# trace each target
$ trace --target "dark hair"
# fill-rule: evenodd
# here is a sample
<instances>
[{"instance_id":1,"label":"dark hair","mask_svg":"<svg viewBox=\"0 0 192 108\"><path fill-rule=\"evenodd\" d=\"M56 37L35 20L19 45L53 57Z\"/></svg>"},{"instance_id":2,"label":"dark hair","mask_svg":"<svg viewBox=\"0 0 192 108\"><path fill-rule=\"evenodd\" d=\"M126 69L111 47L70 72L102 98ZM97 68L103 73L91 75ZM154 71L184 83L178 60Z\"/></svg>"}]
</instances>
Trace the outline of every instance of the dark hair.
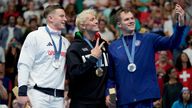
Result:
<instances>
[{"instance_id":1,"label":"dark hair","mask_svg":"<svg viewBox=\"0 0 192 108\"><path fill-rule=\"evenodd\" d=\"M33 18L29 19L29 24L31 24L33 22L37 22L37 19L36 18Z\"/></svg>"},{"instance_id":2,"label":"dark hair","mask_svg":"<svg viewBox=\"0 0 192 108\"><path fill-rule=\"evenodd\" d=\"M182 90L179 96L179 100L182 104L183 100L183 96L182 98L183 93ZM191 91L189 91L190 95L190 98L187 103L188 104L192 103L192 96Z\"/></svg>"},{"instance_id":3,"label":"dark hair","mask_svg":"<svg viewBox=\"0 0 192 108\"><path fill-rule=\"evenodd\" d=\"M182 69L182 62L181 58L182 54L185 54L186 55L188 59L187 64L187 68L190 68L191 67L191 63L190 63L188 55L185 53L183 52L177 57L175 66L178 70L179 71L183 70Z\"/></svg>"},{"instance_id":4,"label":"dark hair","mask_svg":"<svg viewBox=\"0 0 192 108\"><path fill-rule=\"evenodd\" d=\"M126 13L130 12L133 13L131 10L123 8L123 9L118 10L115 16L115 20L116 22L120 22L121 20L121 16L120 16L122 12Z\"/></svg>"},{"instance_id":5,"label":"dark hair","mask_svg":"<svg viewBox=\"0 0 192 108\"><path fill-rule=\"evenodd\" d=\"M64 11L64 8L62 6L58 5L50 5L44 9L44 14L43 15L46 19L49 14L57 9L63 9Z\"/></svg>"},{"instance_id":6,"label":"dark hair","mask_svg":"<svg viewBox=\"0 0 192 108\"><path fill-rule=\"evenodd\" d=\"M98 23L103 22L106 24L107 24L107 21L104 19L100 18L98 21Z\"/></svg>"},{"instance_id":7,"label":"dark hair","mask_svg":"<svg viewBox=\"0 0 192 108\"><path fill-rule=\"evenodd\" d=\"M192 40L192 36L189 32L185 40L186 40L188 46L190 44L189 41L191 38ZM192 30L191 32L192 33Z\"/></svg>"},{"instance_id":8,"label":"dark hair","mask_svg":"<svg viewBox=\"0 0 192 108\"><path fill-rule=\"evenodd\" d=\"M176 71L175 68L176 67L170 67L166 72L166 73L163 77L164 83L166 83L170 80L169 76L172 72ZM178 80L178 79L177 78L177 80Z\"/></svg>"},{"instance_id":9,"label":"dark hair","mask_svg":"<svg viewBox=\"0 0 192 108\"><path fill-rule=\"evenodd\" d=\"M76 8L74 4L68 4L65 9L66 14L69 16L75 16L76 14Z\"/></svg>"}]
</instances>

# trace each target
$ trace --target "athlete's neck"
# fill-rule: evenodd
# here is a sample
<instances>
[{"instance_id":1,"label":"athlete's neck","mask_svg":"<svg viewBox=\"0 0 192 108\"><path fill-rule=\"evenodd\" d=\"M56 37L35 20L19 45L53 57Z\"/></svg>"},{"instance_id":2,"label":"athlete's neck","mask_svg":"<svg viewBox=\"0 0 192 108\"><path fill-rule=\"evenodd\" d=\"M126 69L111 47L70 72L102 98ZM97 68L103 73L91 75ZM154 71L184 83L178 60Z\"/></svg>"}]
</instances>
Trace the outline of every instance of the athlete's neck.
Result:
<instances>
[{"instance_id":1,"label":"athlete's neck","mask_svg":"<svg viewBox=\"0 0 192 108\"><path fill-rule=\"evenodd\" d=\"M85 37L89 40L93 41L94 39L94 37L96 33L96 31L85 31L84 34Z\"/></svg>"},{"instance_id":2,"label":"athlete's neck","mask_svg":"<svg viewBox=\"0 0 192 108\"><path fill-rule=\"evenodd\" d=\"M57 32L57 31L61 31L62 30L58 30L55 26L51 24L47 24L48 27L53 30Z\"/></svg>"},{"instance_id":3,"label":"athlete's neck","mask_svg":"<svg viewBox=\"0 0 192 108\"><path fill-rule=\"evenodd\" d=\"M132 36L136 33L133 31L129 31L131 32L125 32L124 31L123 36Z\"/></svg>"}]
</instances>

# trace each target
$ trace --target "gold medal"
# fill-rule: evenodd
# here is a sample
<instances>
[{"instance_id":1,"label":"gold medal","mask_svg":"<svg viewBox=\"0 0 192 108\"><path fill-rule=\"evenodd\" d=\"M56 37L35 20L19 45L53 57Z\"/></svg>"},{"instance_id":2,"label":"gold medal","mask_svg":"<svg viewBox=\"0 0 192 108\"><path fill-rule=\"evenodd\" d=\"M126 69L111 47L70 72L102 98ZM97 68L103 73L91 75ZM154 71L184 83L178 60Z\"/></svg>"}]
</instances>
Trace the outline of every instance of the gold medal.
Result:
<instances>
[{"instance_id":1,"label":"gold medal","mask_svg":"<svg viewBox=\"0 0 192 108\"><path fill-rule=\"evenodd\" d=\"M96 75L99 77L103 76L103 69L99 67L99 68L96 69Z\"/></svg>"}]
</instances>

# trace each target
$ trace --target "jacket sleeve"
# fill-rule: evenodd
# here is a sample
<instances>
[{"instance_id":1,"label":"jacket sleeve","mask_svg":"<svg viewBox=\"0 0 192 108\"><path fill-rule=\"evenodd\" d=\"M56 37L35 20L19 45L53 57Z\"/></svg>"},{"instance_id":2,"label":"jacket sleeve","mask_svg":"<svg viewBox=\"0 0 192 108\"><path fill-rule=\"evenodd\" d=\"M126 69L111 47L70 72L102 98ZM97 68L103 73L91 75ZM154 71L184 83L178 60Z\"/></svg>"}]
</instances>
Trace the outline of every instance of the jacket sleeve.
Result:
<instances>
[{"instance_id":1,"label":"jacket sleeve","mask_svg":"<svg viewBox=\"0 0 192 108\"><path fill-rule=\"evenodd\" d=\"M156 36L152 36L153 40L153 44L155 49L157 50L155 51L162 50L173 49L178 47L180 45L182 37L186 37L185 36L183 36L187 34L183 32L188 32L189 30L187 26L181 26L181 27L177 25L176 26L174 29L174 32L172 36L169 37L157 35Z\"/></svg>"},{"instance_id":2,"label":"jacket sleeve","mask_svg":"<svg viewBox=\"0 0 192 108\"><path fill-rule=\"evenodd\" d=\"M32 68L35 57L35 52L37 51L36 46L37 46L34 36L33 38L34 33L33 35L32 33L28 35L22 47L18 62L17 66L18 70L18 76L19 92L19 96L26 96L27 94L27 83L28 85L29 74Z\"/></svg>"},{"instance_id":3,"label":"jacket sleeve","mask_svg":"<svg viewBox=\"0 0 192 108\"><path fill-rule=\"evenodd\" d=\"M108 51L108 55L109 63L107 77L107 81L105 94L106 96L110 94L109 91L110 88L115 88L115 70L114 59L113 59L111 54L112 52L111 50L111 53L109 49Z\"/></svg>"}]
</instances>

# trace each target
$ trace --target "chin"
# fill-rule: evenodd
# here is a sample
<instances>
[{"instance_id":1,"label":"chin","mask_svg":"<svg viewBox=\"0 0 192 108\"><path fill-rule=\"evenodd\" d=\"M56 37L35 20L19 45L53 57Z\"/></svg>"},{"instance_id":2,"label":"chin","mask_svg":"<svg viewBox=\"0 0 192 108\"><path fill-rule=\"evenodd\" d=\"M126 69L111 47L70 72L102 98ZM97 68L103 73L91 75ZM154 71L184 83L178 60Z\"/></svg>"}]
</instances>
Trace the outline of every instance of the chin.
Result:
<instances>
[{"instance_id":1,"label":"chin","mask_svg":"<svg viewBox=\"0 0 192 108\"><path fill-rule=\"evenodd\" d=\"M135 27L131 27L130 30L134 31L135 29Z\"/></svg>"},{"instance_id":2,"label":"chin","mask_svg":"<svg viewBox=\"0 0 192 108\"><path fill-rule=\"evenodd\" d=\"M95 29L92 31L97 32L99 31L99 29Z\"/></svg>"},{"instance_id":3,"label":"chin","mask_svg":"<svg viewBox=\"0 0 192 108\"><path fill-rule=\"evenodd\" d=\"M134 28L132 29L131 30L131 31L135 31L135 28Z\"/></svg>"},{"instance_id":4,"label":"chin","mask_svg":"<svg viewBox=\"0 0 192 108\"><path fill-rule=\"evenodd\" d=\"M62 30L65 29L65 26L63 26L59 28Z\"/></svg>"},{"instance_id":5,"label":"chin","mask_svg":"<svg viewBox=\"0 0 192 108\"><path fill-rule=\"evenodd\" d=\"M99 31L99 28L98 27L94 27L93 30L95 31Z\"/></svg>"}]
</instances>

